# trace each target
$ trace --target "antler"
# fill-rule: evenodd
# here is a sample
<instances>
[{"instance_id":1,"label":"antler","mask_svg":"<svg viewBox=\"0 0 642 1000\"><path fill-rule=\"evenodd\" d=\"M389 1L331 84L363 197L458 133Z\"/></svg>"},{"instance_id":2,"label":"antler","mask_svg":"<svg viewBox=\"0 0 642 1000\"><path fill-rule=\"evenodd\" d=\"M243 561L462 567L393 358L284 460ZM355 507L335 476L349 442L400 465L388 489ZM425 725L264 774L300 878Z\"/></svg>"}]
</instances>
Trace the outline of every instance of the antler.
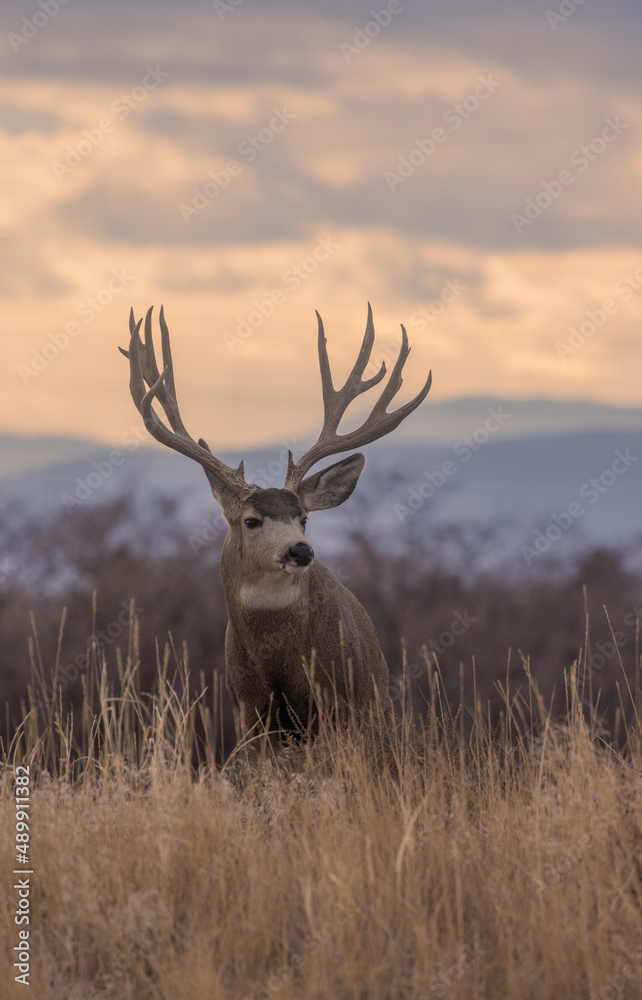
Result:
<instances>
[{"instance_id":1,"label":"antler","mask_svg":"<svg viewBox=\"0 0 642 1000\"><path fill-rule=\"evenodd\" d=\"M130 341L129 350L118 348L130 362L130 389L133 400L142 417L148 431L159 442L197 461L205 470L216 474L231 490L240 495L246 496L254 489L245 482L242 460L236 471L223 463L212 454L204 440L194 441L183 424L177 401L168 329L161 306L159 318L161 330L162 353L164 370L160 373L156 361L152 335L152 306L145 316L145 337L142 343L139 333L142 319L136 323L132 309L130 313ZM170 425L171 430L162 422L152 406L155 400L159 402Z\"/></svg>"},{"instance_id":2,"label":"antler","mask_svg":"<svg viewBox=\"0 0 642 1000\"><path fill-rule=\"evenodd\" d=\"M368 302L368 315L366 328L359 354L347 381L341 389L335 390L333 386L322 320L318 312L318 348L324 408L324 424L318 439L295 464L290 451L287 475L284 488L296 492L304 476L310 468L323 458L348 450L361 447L390 433L414 410L421 404L430 390L432 379L431 371L423 388L415 398L390 413L387 412L387 407L402 386L402 371L410 350L406 330L402 324L402 344L394 367L387 384L371 412L361 427L342 435L337 433L338 426L349 404L359 395L379 383L386 374L385 360L378 371L371 379L362 380L362 375L369 361L374 341L374 330L371 306Z\"/></svg>"}]
</instances>

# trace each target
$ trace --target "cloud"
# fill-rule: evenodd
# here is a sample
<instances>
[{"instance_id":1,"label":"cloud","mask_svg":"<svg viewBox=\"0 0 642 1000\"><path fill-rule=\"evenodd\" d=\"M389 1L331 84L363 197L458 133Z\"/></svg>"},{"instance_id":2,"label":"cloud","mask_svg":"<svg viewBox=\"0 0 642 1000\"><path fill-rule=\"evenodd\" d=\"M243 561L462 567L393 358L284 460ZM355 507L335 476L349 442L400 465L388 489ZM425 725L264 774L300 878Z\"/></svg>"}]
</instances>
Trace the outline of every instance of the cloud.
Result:
<instances>
[{"instance_id":1,"label":"cloud","mask_svg":"<svg viewBox=\"0 0 642 1000\"><path fill-rule=\"evenodd\" d=\"M563 364L555 347L640 264L642 235L639 61L630 57L642 14L628 2L618 5L618 16L582 5L553 32L543 8L517 12L514 3L410 5L349 61L341 49L372 16L363 4L275 3L268 16L245 0L221 22L212 6L116 3L68 5L17 52L8 51L0 87L0 183L5 194L0 287L10 338L6 384L0 397L0 420L14 428L83 431L114 440L133 418L117 342L124 343L130 302L138 313L163 300L177 332L183 394L197 431L223 446L283 438L293 426L311 434L317 412L314 308L323 313L338 366L347 368L363 329L366 300L372 299L384 353L405 322L413 343L409 393L427 367L435 369L435 398L464 394L580 396L622 403L638 401L635 354L642 299L636 289ZM39 374L25 380L20 373L70 322L81 328ZM124 269L133 277L88 323L77 313ZM16 32L32 7L4 14L5 32ZM320 239L339 244L322 262L314 256ZM284 128L269 132L276 111L295 116Z\"/></svg>"},{"instance_id":2,"label":"cloud","mask_svg":"<svg viewBox=\"0 0 642 1000\"><path fill-rule=\"evenodd\" d=\"M6 384L1 401L4 424L15 429L85 434L115 441L137 418L128 395L126 366L115 348L127 343L127 314L132 303L139 318L151 303L164 304L171 331L181 405L188 427L218 448L274 442L291 435L314 436L320 405L316 351L315 307L323 317L337 383L348 372L364 332L366 299L372 298L377 336L375 357L393 359L399 342L399 323L406 324L412 347L403 388L408 397L419 388L429 367L433 369L435 401L462 395L485 394L507 399L524 395L585 398L634 404L639 398L637 331L642 320L642 279L626 298L614 288L642 264L642 255L621 251L608 260L598 251L488 253L436 241L404 240L387 230L366 233L357 229L332 232L336 249L314 268L314 241L210 247L112 246L106 251L87 241L68 244L69 260L85 259L82 290L32 301L29 309L9 314L12 335L5 349ZM19 370L72 320L81 329L41 372L23 382ZM571 331L599 311L608 297L618 306L564 363L555 344L570 341ZM112 271L125 268L133 280L87 322L87 305L106 287ZM414 293L398 279L414 269ZM448 285L464 288L453 297ZM69 263L66 255L59 264L63 272Z\"/></svg>"}]
</instances>

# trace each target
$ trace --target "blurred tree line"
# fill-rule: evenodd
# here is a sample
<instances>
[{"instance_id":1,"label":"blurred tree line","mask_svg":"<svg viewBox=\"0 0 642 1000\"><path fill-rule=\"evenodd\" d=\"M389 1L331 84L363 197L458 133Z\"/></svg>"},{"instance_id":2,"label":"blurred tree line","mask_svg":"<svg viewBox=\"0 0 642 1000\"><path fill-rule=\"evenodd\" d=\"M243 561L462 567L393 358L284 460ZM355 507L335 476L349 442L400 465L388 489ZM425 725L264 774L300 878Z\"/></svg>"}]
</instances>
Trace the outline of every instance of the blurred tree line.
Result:
<instances>
[{"instance_id":1,"label":"blurred tree line","mask_svg":"<svg viewBox=\"0 0 642 1000\"><path fill-rule=\"evenodd\" d=\"M327 562L366 607L378 631L391 674L390 695L399 706L403 700L419 713L428 695L427 670L439 667L447 697L456 711L463 691L463 707L472 707L474 694L496 716L503 704L496 682L526 687L522 660L526 657L547 705L552 699L554 715L561 716L565 708L565 673L581 655L582 672L604 716L606 729L612 728L626 683L639 689L638 629L642 608L642 578L628 566L624 551L596 550L577 555L570 563L541 562L536 573L472 572L475 552L493 545L492 531L478 537L452 529L437 536L419 529L393 550L384 551L364 528L368 518L358 517L338 557ZM0 578L0 696L5 709L0 730L3 740L19 719L30 675L30 637L33 644L32 620L37 626L37 650L48 678L59 654L62 702L80 705L88 648L93 643L104 650L111 675L116 676L118 647L126 655L131 636L130 610L133 606L140 637L141 688L153 689L159 652L171 637L176 651L186 649L195 688L202 672L209 686L214 671L224 676L224 639L227 615L218 563L224 532L212 532L213 540L195 548L178 526L173 503L163 503L147 520L134 519L133 499L124 498L107 505L63 515L45 525L31 524L24 535L21 559L34 570L30 579L8 567ZM232 706L225 690L223 700L227 744L234 741ZM96 619L92 623L92 599L96 592ZM63 608L67 608L64 630L59 634ZM135 533L123 529L136 520Z\"/></svg>"}]
</instances>

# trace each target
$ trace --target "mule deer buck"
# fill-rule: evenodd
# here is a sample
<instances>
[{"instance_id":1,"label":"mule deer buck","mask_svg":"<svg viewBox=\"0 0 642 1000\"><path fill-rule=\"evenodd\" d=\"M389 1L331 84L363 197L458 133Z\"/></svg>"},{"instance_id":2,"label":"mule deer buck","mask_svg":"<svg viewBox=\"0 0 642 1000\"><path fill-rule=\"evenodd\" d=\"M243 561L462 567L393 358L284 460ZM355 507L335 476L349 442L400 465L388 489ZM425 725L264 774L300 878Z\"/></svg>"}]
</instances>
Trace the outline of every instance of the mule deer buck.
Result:
<instances>
[{"instance_id":1,"label":"mule deer buck","mask_svg":"<svg viewBox=\"0 0 642 1000\"><path fill-rule=\"evenodd\" d=\"M393 371L371 413L360 428L340 435L337 428L350 402L385 378L386 362L373 377L362 379L375 341L371 306L359 355L342 389L334 389L322 321L318 313L318 349L324 409L323 428L317 441L295 462L290 451L284 487L263 489L245 481L243 462L234 470L215 457L204 440L195 441L185 429L177 402L169 334L162 306L160 312L163 371L158 368L152 338L152 308L145 315L144 342L131 310L129 351L119 348L130 363L130 391L147 429L156 440L197 461L203 467L215 500L220 504L229 527L221 555L221 572L229 615L225 647L227 684L246 734L257 724L271 731L305 732L312 726L319 701L334 714L365 716L373 698L387 699L388 669L374 626L362 605L316 557L304 534L309 512L337 507L351 496L366 462L359 452L309 475L311 468L327 457L368 444L393 431L428 396L432 373L417 396L389 414L386 409L402 385L402 373L409 351L407 333L402 325L402 343ZM153 407L155 401L163 409L167 423L163 422Z\"/></svg>"}]
</instances>

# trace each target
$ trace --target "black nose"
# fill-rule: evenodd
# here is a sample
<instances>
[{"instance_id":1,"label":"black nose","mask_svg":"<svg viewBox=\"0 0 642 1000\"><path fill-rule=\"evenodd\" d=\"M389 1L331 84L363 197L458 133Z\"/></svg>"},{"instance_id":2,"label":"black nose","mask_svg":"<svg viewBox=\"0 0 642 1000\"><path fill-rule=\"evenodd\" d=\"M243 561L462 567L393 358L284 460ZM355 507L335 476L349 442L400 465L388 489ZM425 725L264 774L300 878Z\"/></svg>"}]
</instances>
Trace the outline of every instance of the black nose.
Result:
<instances>
[{"instance_id":1,"label":"black nose","mask_svg":"<svg viewBox=\"0 0 642 1000\"><path fill-rule=\"evenodd\" d=\"M306 566L310 564L314 557L314 553L311 547L306 542L298 542L289 548L288 553L288 558L298 566Z\"/></svg>"}]
</instances>

